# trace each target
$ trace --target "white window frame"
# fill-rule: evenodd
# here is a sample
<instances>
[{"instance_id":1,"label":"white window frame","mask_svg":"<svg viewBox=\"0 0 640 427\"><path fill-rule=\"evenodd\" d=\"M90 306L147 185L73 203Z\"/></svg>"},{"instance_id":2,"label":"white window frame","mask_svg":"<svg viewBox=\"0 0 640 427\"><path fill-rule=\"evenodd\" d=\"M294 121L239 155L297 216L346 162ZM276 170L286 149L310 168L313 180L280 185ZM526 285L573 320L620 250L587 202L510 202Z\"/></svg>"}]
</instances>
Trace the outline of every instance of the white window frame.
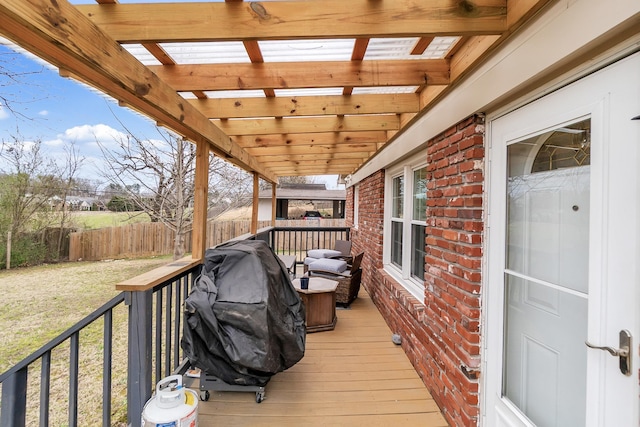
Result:
<instances>
[{"instance_id":1,"label":"white window frame","mask_svg":"<svg viewBox=\"0 0 640 427\"><path fill-rule=\"evenodd\" d=\"M413 185L414 171L421 168L426 167L426 152L421 152L400 164L387 169L385 175L385 195L383 239L383 268L406 289L421 302L424 303L424 280L419 280L412 276L411 271L411 229L414 224L426 226L426 221L413 221ZM393 196L393 181L403 175L404 181L402 250L402 269L391 262L391 243Z\"/></svg>"},{"instance_id":2,"label":"white window frame","mask_svg":"<svg viewBox=\"0 0 640 427\"><path fill-rule=\"evenodd\" d=\"M353 222L353 227L354 229L358 229L359 221L359 184L355 184L357 185L354 185L353 198L353 215L354 213Z\"/></svg>"}]
</instances>

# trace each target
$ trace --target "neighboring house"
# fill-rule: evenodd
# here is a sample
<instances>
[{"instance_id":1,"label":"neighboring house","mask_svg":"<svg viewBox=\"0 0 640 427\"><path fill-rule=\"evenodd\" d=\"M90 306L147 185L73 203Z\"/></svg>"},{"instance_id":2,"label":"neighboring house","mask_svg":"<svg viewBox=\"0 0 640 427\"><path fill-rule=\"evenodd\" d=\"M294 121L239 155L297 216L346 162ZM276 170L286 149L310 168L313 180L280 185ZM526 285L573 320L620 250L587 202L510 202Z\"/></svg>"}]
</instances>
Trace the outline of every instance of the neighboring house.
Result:
<instances>
[{"instance_id":1,"label":"neighboring house","mask_svg":"<svg viewBox=\"0 0 640 427\"><path fill-rule=\"evenodd\" d=\"M104 210L104 205L99 199L95 198L88 197L70 196L66 196L66 203L70 210L79 211L89 211L93 209Z\"/></svg>"},{"instance_id":2,"label":"neighboring house","mask_svg":"<svg viewBox=\"0 0 640 427\"><path fill-rule=\"evenodd\" d=\"M494 55L370 162L348 178L347 223L352 225L353 251L365 250L363 282L394 333L401 334L407 355L452 424L468 426L576 426L580 425L637 426L639 421L638 343L640 339L640 38L637 2L578 1L558 1L513 39L502 45ZM633 337L629 357L615 357L604 351L588 348L585 342L622 349L627 331ZM634 17L625 14L622 4L636 12Z\"/></svg>"},{"instance_id":3,"label":"neighboring house","mask_svg":"<svg viewBox=\"0 0 640 427\"><path fill-rule=\"evenodd\" d=\"M326 184L283 184L276 187L276 218L281 219L301 219L291 217L289 208L292 202L303 202L318 203L331 206L331 218L344 218L346 191L337 189L331 190L326 189ZM272 214L272 190L260 190L259 197L258 220L271 220Z\"/></svg>"}]
</instances>

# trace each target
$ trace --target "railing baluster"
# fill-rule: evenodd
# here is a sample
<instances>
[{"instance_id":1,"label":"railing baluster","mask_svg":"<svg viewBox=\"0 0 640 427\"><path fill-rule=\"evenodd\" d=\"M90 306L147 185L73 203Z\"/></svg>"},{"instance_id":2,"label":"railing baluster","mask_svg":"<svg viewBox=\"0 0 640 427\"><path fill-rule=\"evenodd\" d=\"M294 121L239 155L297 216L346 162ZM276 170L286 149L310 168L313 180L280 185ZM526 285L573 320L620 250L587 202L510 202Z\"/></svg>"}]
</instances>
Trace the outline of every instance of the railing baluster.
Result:
<instances>
[{"instance_id":1,"label":"railing baluster","mask_svg":"<svg viewBox=\"0 0 640 427\"><path fill-rule=\"evenodd\" d=\"M75 332L70 338L70 349L69 372L69 427L77 427L78 423L78 388L79 366L79 332Z\"/></svg>"},{"instance_id":2,"label":"railing baluster","mask_svg":"<svg viewBox=\"0 0 640 427\"><path fill-rule=\"evenodd\" d=\"M111 417L112 399L111 395L112 379L112 365L113 343L113 312L111 308L104 314L103 339L103 400L102 423L103 427L107 427L111 425Z\"/></svg>"},{"instance_id":3,"label":"railing baluster","mask_svg":"<svg viewBox=\"0 0 640 427\"><path fill-rule=\"evenodd\" d=\"M177 279L175 282L176 286L175 297L174 316L175 320L174 325L174 353L172 371L177 367L180 362L180 338L181 316L181 309L180 311L181 303L180 299L181 295L181 289L182 279Z\"/></svg>"},{"instance_id":4,"label":"railing baluster","mask_svg":"<svg viewBox=\"0 0 640 427\"><path fill-rule=\"evenodd\" d=\"M165 366L164 375L165 377L171 374L171 346L172 342L171 337L171 332L172 314L171 310L172 302L172 284L166 286L165 320L165 343L164 341L165 349Z\"/></svg>"},{"instance_id":5,"label":"railing baluster","mask_svg":"<svg viewBox=\"0 0 640 427\"><path fill-rule=\"evenodd\" d=\"M50 379L51 365L51 352L47 352L42 356L41 365L40 396L39 423L41 427L49 427L49 413L50 401L49 397L50 391L50 385L51 377Z\"/></svg>"},{"instance_id":6,"label":"railing baluster","mask_svg":"<svg viewBox=\"0 0 640 427\"><path fill-rule=\"evenodd\" d=\"M155 305L155 384L162 378L162 338L163 300L163 290L161 289L155 293L156 298Z\"/></svg>"},{"instance_id":7,"label":"railing baluster","mask_svg":"<svg viewBox=\"0 0 640 427\"><path fill-rule=\"evenodd\" d=\"M11 375L2 382L2 401L0 421L0 426L24 427L26 420L26 401L28 368L24 367Z\"/></svg>"}]
</instances>

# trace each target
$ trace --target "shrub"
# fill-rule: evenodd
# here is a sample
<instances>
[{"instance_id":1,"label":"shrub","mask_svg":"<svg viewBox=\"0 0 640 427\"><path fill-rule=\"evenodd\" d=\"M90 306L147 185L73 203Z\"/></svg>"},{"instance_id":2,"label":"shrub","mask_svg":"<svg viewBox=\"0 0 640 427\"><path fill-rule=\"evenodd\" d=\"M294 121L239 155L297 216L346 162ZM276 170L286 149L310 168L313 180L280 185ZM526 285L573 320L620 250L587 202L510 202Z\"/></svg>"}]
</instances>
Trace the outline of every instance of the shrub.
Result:
<instances>
[{"instance_id":1,"label":"shrub","mask_svg":"<svg viewBox=\"0 0 640 427\"><path fill-rule=\"evenodd\" d=\"M22 234L12 238L11 249L11 267L23 267L41 264L45 261L47 249L44 243L38 238L39 234ZM6 239L2 239L2 246L0 249L0 268L5 269L6 267L7 250Z\"/></svg>"}]
</instances>

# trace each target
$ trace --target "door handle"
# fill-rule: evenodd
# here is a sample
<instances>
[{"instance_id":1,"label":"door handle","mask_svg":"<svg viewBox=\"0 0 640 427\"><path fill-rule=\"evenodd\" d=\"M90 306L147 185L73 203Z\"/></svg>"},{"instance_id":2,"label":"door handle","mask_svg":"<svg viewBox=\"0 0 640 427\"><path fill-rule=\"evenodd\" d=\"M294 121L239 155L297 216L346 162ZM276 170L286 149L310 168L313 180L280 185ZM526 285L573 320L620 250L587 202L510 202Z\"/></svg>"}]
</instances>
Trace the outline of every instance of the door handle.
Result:
<instances>
[{"instance_id":1,"label":"door handle","mask_svg":"<svg viewBox=\"0 0 640 427\"><path fill-rule=\"evenodd\" d=\"M609 352L613 357L619 357L619 368L622 374L629 376L631 375L631 356L630 352L632 347L632 338L630 332L627 330L621 330L619 334L619 348L615 348L608 346L598 346L585 341L585 344L590 348L602 350Z\"/></svg>"}]
</instances>

